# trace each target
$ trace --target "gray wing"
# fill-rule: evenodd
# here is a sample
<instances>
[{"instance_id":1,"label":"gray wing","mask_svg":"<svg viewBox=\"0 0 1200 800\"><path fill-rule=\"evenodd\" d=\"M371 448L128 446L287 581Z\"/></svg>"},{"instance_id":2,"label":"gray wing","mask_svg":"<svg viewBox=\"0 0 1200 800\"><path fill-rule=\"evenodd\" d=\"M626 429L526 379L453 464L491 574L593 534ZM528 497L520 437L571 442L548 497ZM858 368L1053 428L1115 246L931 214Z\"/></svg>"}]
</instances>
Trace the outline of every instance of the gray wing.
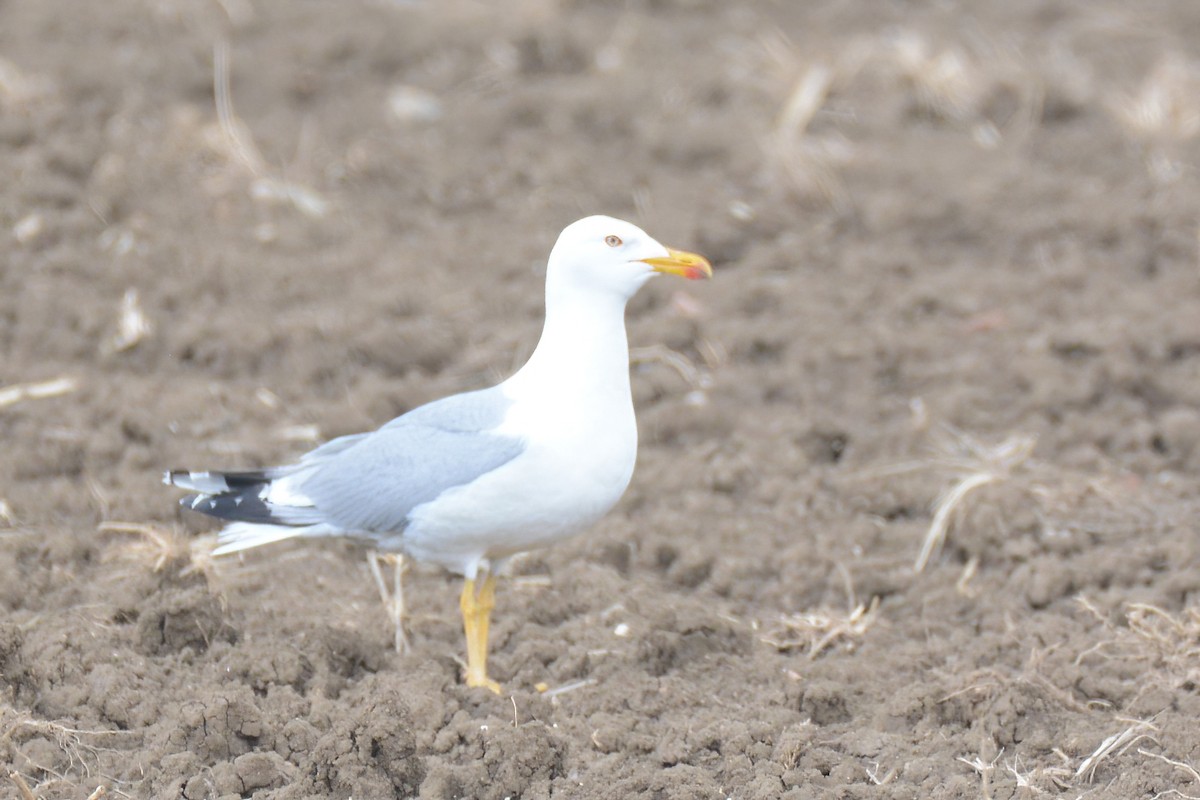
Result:
<instances>
[{"instance_id":1,"label":"gray wing","mask_svg":"<svg viewBox=\"0 0 1200 800\"><path fill-rule=\"evenodd\" d=\"M290 471L295 471L294 467L301 466L326 460L368 438L373 433L361 433L342 436L324 443L301 456L298 463L292 467L276 468L285 474Z\"/></svg>"},{"instance_id":2,"label":"gray wing","mask_svg":"<svg viewBox=\"0 0 1200 800\"><path fill-rule=\"evenodd\" d=\"M307 455L301 464L313 464L312 471L295 488L312 502L316 512L327 522L350 532L402 532L411 510L453 488L464 485L511 461L525 449L523 440L489 432L502 421L511 402L499 390L491 389L446 398L420 407L396 419L375 432L355 437L344 446L330 447L344 440L335 440ZM325 449L330 448L328 459L322 456Z\"/></svg>"},{"instance_id":3,"label":"gray wing","mask_svg":"<svg viewBox=\"0 0 1200 800\"><path fill-rule=\"evenodd\" d=\"M502 423L512 403L497 386L492 388L453 395L418 407L384 425L380 430L385 430L417 424L425 425L449 431L468 432L479 432L494 429ZM329 445L341 440L333 440Z\"/></svg>"}]
</instances>

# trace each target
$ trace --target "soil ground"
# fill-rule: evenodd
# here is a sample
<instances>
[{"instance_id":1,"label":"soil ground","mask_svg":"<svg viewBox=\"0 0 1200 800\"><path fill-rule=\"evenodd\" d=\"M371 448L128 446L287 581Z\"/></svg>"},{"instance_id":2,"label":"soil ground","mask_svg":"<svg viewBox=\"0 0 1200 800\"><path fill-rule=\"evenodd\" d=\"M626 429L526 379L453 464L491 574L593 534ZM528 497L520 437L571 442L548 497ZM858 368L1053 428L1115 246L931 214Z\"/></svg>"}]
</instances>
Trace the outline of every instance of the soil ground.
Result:
<instances>
[{"instance_id":1,"label":"soil ground","mask_svg":"<svg viewBox=\"0 0 1200 800\"><path fill-rule=\"evenodd\" d=\"M249 0L115 0L101 4L4 0L0 4L0 759L0 797L128 797L719 798L1200 797L1200 269L1197 257L1200 143L1200 5L1194 2L728 3L712 0L272 3ZM711 284L655 281L629 307L641 447L634 483L619 507L586 535L521 559L500 589L491 647L502 697L460 684L459 580L423 566L408 574L412 653L398 656L362 552L346 542L281 545L213 562L212 524L181 514L161 470L278 464L333 436L369 429L426 400L496 382L524 360L539 335L544 257L563 225L592 212L631 218L664 242L709 254L717 269ZM230 81L219 115L213 74Z\"/></svg>"}]
</instances>

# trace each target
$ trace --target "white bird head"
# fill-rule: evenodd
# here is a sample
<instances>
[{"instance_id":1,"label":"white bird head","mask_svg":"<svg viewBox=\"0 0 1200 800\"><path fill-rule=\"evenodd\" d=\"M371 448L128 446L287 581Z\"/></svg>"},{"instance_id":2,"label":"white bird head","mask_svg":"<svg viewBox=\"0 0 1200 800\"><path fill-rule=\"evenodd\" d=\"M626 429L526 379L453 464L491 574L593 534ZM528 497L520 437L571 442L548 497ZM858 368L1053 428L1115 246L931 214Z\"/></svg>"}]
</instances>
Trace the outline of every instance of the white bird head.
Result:
<instances>
[{"instance_id":1,"label":"white bird head","mask_svg":"<svg viewBox=\"0 0 1200 800\"><path fill-rule=\"evenodd\" d=\"M577 289L614 294L624 300L631 298L646 281L660 273L677 275L690 279L710 278L712 274L711 264L703 256L665 247L633 224L610 217L597 215L578 220L563 230L550 254L547 271L547 292Z\"/></svg>"}]
</instances>

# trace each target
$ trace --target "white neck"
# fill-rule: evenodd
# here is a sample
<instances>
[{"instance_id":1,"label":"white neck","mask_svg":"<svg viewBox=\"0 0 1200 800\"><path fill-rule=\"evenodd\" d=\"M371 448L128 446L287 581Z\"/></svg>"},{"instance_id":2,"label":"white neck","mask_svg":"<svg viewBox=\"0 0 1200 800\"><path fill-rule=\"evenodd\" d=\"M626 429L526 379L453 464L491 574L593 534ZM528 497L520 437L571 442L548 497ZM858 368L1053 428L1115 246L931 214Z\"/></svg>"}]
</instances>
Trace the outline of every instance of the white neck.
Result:
<instances>
[{"instance_id":1,"label":"white neck","mask_svg":"<svg viewBox=\"0 0 1200 800\"><path fill-rule=\"evenodd\" d=\"M629 359L624 317L627 298L616 294L575 290L550 282L547 286L547 311L542 337L528 362L503 384L510 395L523 398L539 395L548 400L552 394L557 402L630 402Z\"/></svg>"}]
</instances>

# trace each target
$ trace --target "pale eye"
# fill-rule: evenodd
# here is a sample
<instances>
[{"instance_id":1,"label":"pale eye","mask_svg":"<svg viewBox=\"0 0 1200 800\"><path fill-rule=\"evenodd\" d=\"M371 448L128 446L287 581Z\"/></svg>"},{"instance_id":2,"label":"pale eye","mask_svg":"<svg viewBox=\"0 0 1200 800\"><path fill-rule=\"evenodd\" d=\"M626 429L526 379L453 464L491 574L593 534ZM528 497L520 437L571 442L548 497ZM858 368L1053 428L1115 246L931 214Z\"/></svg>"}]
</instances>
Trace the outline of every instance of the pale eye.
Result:
<instances>
[{"instance_id":1,"label":"pale eye","mask_svg":"<svg viewBox=\"0 0 1200 800\"><path fill-rule=\"evenodd\" d=\"M621 238L615 235L611 235L606 236L605 241L606 244L611 247L617 247L622 245L623 243Z\"/></svg>"}]
</instances>

